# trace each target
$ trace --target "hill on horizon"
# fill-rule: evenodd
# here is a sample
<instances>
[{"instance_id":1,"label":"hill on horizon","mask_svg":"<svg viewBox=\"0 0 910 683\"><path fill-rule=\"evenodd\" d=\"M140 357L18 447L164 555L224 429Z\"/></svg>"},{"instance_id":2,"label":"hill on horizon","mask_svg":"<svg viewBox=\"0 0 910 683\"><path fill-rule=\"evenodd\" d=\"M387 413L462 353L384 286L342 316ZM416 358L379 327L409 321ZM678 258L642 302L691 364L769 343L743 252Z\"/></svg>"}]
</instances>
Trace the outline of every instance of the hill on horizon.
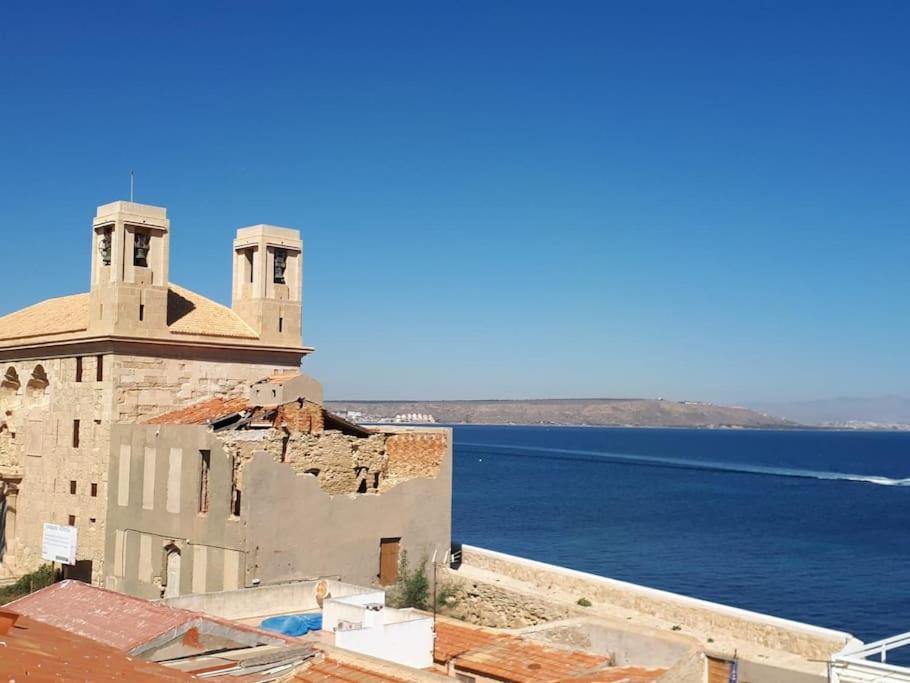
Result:
<instances>
[{"instance_id":1,"label":"hill on horizon","mask_svg":"<svg viewBox=\"0 0 910 683\"><path fill-rule=\"evenodd\" d=\"M326 407L334 412L353 414L361 421L389 421L399 416L413 414L431 415L437 422L459 424L527 424L665 427L799 427L796 422L764 414L747 408L731 407L699 402L683 402L660 399L591 399L497 399L422 401L326 401Z\"/></svg>"}]
</instances>

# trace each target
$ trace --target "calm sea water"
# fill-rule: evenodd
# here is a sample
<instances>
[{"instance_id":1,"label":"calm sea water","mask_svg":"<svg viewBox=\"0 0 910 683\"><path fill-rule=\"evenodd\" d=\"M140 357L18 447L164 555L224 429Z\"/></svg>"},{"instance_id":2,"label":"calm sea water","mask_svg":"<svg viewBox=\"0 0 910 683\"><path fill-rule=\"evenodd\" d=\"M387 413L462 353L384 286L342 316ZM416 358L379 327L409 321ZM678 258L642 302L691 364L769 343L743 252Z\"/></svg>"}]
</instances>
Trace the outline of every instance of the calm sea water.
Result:
<instances>
[{"instance_id":1,"label":"calm sea water","mask_svg":"<svg viewBox=\"0 0 910 683\"><path fill-rule=\"evenodd\" d=\"M910 433L876 432L770 431L459 426L455 428L453 536L455 540L602 575L846 631L868 641L910 630Z\"/></svg>"}]
</instances>

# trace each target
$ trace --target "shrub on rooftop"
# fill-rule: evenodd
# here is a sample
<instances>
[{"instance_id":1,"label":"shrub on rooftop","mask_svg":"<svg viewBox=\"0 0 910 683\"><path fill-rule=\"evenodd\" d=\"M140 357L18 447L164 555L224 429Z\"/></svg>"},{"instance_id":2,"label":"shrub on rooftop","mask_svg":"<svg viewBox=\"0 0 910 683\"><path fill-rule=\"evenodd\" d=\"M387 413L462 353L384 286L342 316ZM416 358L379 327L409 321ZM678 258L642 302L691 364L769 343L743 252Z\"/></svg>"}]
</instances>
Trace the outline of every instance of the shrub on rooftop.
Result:
<instances>
[{"instance_id":1,"label":"shrub on rooftop","mask_svg":"<svg viewBox=\"0 0 910 683\"><path fill-rule=\"evenodd\" d=\"M411 569L406 550L401 552L398 570L398 578L392 589L388 592L387 597L390 606L398 608L408 608L427 609L430 603L429 588L429 582L425 571L426 559L413 569Z\"/></svg>"}]
</instances>

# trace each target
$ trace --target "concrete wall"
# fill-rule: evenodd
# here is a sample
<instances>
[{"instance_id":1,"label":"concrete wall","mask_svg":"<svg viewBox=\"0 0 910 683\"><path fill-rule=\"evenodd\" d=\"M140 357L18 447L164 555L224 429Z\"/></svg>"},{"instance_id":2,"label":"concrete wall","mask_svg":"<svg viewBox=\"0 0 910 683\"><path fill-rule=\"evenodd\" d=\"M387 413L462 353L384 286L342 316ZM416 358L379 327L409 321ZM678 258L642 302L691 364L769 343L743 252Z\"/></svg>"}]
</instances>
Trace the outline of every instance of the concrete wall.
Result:
<instances>
[{"instance_id":1,"label":"concrete wall","mask_svg":"<svg viewBox=\"0 0 910 683\"><path fill-rule=\"evenodd\" d=\"M334 643L336 647L393 662L418 669L423 669L433 666L433 618L414 614L412 619L398 621L365 628L340 631L336 631Z\"/></svg>"},{"instance_id":2,"label":"concrete wall","mask_svg":"<svg viewBox=\"0 0 910 683\"><path fill-rule=\"evenodd\" d=\"M109 519L106 550L111 560L106 566L107 587L147 598L161 598L165 578L166 552L173 547L179 550L181 571L179 593L200 593L238 588L243 585L248 553L243 516L235 517L230 514L230 485L233 470L231 461L213 434L204 427L192 425L116 425L112 428L109 499ZM200 513L201 453L204 449L210 453L207 512Z\"/></svg>"},{"instance_id":3,"label":"concrete wall","mask_svg":"<svg viewBox=\"0 0 910 683\"><path fill-rule=\"evenodd\" d=\"M616 666L630 665L668 668L674 666L692 651L700 649L698 641L690 637L673 634L656 634L654 630L641 628L627 622L614 622L604 619L576 618L526 629L520 633L524 637L546 643L566 646L611 657Z\"/></svg>"},{"instance_id":4,"label":"concrete wall","mask_svg":"<svg viewBox=\"0 0 910 683\"><path fill-rule=\"evenodd\" d=\"M317 580L280 585L247 588L236 590L197 594L191 594L162 600L170 606L200 612L227 619L238 620L269 617L274 615L290 613L300 613L319 609L316 597Z\"/></svg>"},{"instance_id":5,"label":"concrete wall","mask_svg":"<svg viewBox=\"0 0 910 683\"><path fill-rule=\"evenodd\" d=\"M401 482L381 493L331 495L322 490L316 477L296 473L290 464L277 461L271 453L255 452L240 470L241 515L231 516L230 505L234 468L220 437L199 425L115 425L112 431L109 476L109 517L105 551L110 558L105 573L107 587L152 599L163 596L168 550L180 550L179 594L228 590L252 585L256 579L264 585L320 577L337 577L352 583L369 584L375 581L379 567L380 538L399 538L415 563L449 548L451 517L451 430L432 430L447 439L445 455L435 478L417 478ZM201 450L210 452L208 512L200 513Z\"/></svg>"},{"instance_id":6,"label":"concrete wall","mask_svg":"<svg viewBox=\"0 0 910 683\"><path fill-rule=\"evenodd\" d=\"M452 471L451 430L444 429L449 441L436 478L419 478L402 481L389 490L379 493L328 495L313 476L294 474L288 466L262 453L256 455L243 467L245 501L256 501L249 512L248 533L252 541L249 580L256 576L265 584L309 577L334 576L351 583L368 585L375 582L379 569L380 538L401 538L401 548L408 552L413 565L433 556L434 549L443 552L449 548L451 529L451 483Z\"/></svg>"},{"instance_id":7,"label":"concrete wall","mask_svg":"<svg viewBox=\"0 0 910 683\"><path fill-rule=\"evenodd\" d=\"M824 660L854 639L849 634L675 594L474 547L463 546L463 562L471 566L498 573L540 588L543 593L554 586L573 594L587 597L591 601L654 616L681 626L688 632L723 635L772 649L795 654L806 658Z\"/></svg>"}]
</instances>

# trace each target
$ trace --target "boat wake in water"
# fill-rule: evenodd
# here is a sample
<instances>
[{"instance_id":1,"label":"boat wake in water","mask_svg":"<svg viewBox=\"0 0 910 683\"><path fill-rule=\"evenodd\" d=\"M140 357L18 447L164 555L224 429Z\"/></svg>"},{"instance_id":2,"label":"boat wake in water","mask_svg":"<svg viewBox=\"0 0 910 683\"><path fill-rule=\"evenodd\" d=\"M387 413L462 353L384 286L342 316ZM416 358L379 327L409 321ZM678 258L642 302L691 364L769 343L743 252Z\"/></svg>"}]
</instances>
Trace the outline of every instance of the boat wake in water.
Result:
<instances>
[{"instance_id":1,"label":"boat wake in water","mask_svg":"<svg viewBox=\"0 0 910 683\"><path fill-rule=\"evenodd\" d=\"M472 443L455 443L458 448L515 456L542 457L552 456L567 459L601 460L615 463L657 467L751 474L756 475L823 480L848 481L887 486L910 486L910 478L891 478L882 476L761 466L757 465L728 463L605 452L587 450Z\"/></svg>"}]
</instances>

